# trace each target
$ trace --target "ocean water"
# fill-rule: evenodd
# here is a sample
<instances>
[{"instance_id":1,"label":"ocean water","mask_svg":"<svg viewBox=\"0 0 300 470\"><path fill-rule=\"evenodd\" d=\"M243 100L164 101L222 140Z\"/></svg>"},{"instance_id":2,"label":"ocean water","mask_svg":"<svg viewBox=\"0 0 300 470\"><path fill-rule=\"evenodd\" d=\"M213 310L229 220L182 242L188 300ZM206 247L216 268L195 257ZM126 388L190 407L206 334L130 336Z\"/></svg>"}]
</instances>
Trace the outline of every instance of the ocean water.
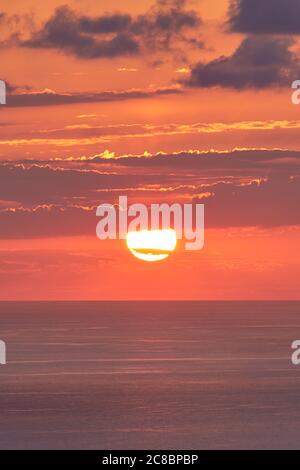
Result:
<instances>
[{"instance_id":1,"label":"ocean water","mask_svg":"<svg viewBox=\"0 0 300 470\"><path fill-rule=\"evenodd\" d=\"M294 366L291 361L291 343L300 337L300 302L19 302L0 302L0 339L7 343L7 364L0 367L0 449L274 449L300 448L300 366Z\"/></svg>"}]
</instances>

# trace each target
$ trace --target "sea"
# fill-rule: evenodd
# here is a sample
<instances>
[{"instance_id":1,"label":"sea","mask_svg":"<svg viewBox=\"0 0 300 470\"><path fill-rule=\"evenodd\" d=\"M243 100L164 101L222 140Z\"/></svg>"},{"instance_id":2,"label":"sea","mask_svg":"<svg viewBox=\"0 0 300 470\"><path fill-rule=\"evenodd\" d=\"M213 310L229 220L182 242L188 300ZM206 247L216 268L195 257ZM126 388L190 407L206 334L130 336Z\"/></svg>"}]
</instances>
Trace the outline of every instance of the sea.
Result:
<instances>
[{"instance_id":1,"label":"sea","mask_svg":"<svg viewBox=\"0 0 300 470\"><path fill-rule=\"evenodd\" d=\"M300 302L239 301L215 302L207 301L77 302L0 302L0 339L6 343L6 365L0 365L0 449L97 449L102 450L171 449L300 449L300 366L292 363L292 343L300 337Z\"/></svg>"}]
</instances>

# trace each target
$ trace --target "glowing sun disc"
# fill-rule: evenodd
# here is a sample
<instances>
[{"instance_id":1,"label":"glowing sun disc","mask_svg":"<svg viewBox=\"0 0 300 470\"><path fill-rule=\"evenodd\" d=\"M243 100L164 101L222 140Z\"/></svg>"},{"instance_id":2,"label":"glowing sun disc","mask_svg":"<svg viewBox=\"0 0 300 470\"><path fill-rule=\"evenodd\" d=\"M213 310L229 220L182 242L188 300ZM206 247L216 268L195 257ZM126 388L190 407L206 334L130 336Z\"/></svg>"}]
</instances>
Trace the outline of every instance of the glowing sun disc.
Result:
<instances>
[{"instance_id":1,"label":"glowing sun disc","mask_svg":"<svg viewBox=\"0 0 300 470\"><path fill-rule=\"evenodd\" d=\"M131 253L137 258L149 262L160 261L166 259L175 249L177 241L176 232L170 228L165 230L161 230L128 232L126 242L127 240L127 246Z\"/></svg>"}]
</instances>

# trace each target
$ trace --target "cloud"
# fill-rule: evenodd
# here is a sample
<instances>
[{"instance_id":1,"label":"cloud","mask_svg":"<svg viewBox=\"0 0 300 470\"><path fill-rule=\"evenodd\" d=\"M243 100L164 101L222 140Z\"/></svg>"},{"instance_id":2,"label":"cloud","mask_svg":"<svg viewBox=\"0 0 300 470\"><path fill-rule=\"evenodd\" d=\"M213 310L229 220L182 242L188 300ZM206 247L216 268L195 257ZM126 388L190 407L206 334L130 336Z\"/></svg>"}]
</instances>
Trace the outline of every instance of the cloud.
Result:
<instances>
[{"instance_id":1,"label":"cloud","mask_svg":"<svg viewBox=\"0 0 300 470\"><path fill-rule=\"evenodd\" d=\"M56 92L50 89L46 89L42 91L24 91L14 87L11 87L7 97L7 107L25 107L48 106L84 103L111 102L118 101L124 101L132 99L143 99L158 96L181 93L183 91L177 86L168 86L170 87L150 88L143 90L139 89L135 89L115 91L90 92L74 93L67 92L69 93Z\"/></svg>"},{"instance_id":2,"label":"cloud","mask_svg":"<svg viewBox=\"0 0 300 470\"><path fill-rule=\"evenodd\" d=\"M257 148L267 148L269 143L270 149L290 147L290 140L294 141L300 128L300 121L252 121L230 122L213 122L156 124L152 123L118 124L98 124L94 117L88 115L83 117L89 121L69 124L63 127L35 129L29 133L25 130L16 129L12 128L16 123L10 123L11 130L10 135L0 139L0 148L5 156L5 150L18 147L18 151L28 146L35 151L42 146L51 150L55 147L61 152L62 148L70 151L72 147L81 148L89 146L88 153L97 152L97 147L116 144L120 149L126 141L136 141L139 146L146 140L151 144L151 140L160 137L160 141L176 138L181 139L185 136L190 136L193 142L198 141L197 137L201 137L201 150L215 145L216 134L218 134L218 149L222 149L222 141L224 146L228 145L228 137L233 142L237 142L236 148L253 148L253 141ZM81 153L76 153L79 158Z\"/></svg>"},{"instance_id":3,"label":"cloud","mask_svg":"<svg viewBox=\"0 0 300 470\"><path fill-rule=\"evenodd\" d=\"M263 89L275 86L289 85L300 70L299 59L290 49L294 42L289 38L277 38L265 36L249 36L243 40L241 44L231 56L222 56L206 64L200 63L193 66L189 77L185 82L188 86L195 87L226 87L240 90L245 89Z\"/></svg>"},{"instance_id":4,"label":"cloud","mask_svg":"<svg viewBox=\"0 0 300 470\"><path fill-rule=\"evenodd\" d=\"M279 177L271 177L265 180L256 180L246 184L223 182L203 185L190 189L189 195L187 187L178 193L176 199L172 191L168 195L169 199L163 201L171 203L177 202L186 203L192 201L205 204L205 212L206 228L241 227L251 227L255 226L268 228L278 226L293 226L300 225L300 213L298 209L298 203L300 196L300 177L289 178L281 176ZM55 205L42 205L32 208L19 207L0 211L0 222L1 226L0 239L23 239L28 238L85 235L93 236L97 222L95 207L76 204L64 204L63 206ZM98 202L112 202L109 198L104 199L103 194L98 194ZM161 196L157 194L156 202L162 202ZM139 195L140 201L147 202L143 195ZM113 195L117 199L117 190Z\"/></svg>"},{"instance_id":5,"label":"cloud","mask_svg":"<svg viewBox=\"0 0 300 470\"><path fill-rule=\"evenodd\" d=\"M204 45L198 38L198 29L202 22L197 12L187 9L187 0L179 2L178 0L158 0L154 6L144 14L136 17L122 13L106 14L96 17L91 17L79 14L66 5L58 7L53 14L40 29L32 33L29 39L20 40L20 35L16 43L24 47L56 49L83 59L110 58L132 55L171 51L178 53L180 43L185 45L185 49L187 43L198 48ZM197 36L192 36L192 32L197 32Z\"/></svg>"},{"instance_id":6,"label":"cloud","mask_svg":"<svg viewBox=\"0 0 300 470\"><path fill-rule=\"evenodd\" d=\"M192 44L201 49L204 45L203 42L198 38L199 28L203 23L198 13L192 10L187 10L186 7L189 2L186 0L159 0L145 15L141 15L133 21L131 29L134 35L138 36L144 48L156 51L170 51L176 41ZM197 32L196 36L190 36L186 33L188 30Z\"/></svg>"},{"instance_id":7,"label":"cloud","mask_svg":"<svg viewBox=\"0 0 300 470\"><path fill-rule=\"evenodd\" d=\"M285 172L291 175L299 172L300 162L300 152L281 149L237 149L230 151L183 151L171 154L164 153L148 154L145 156L138 156L130 155L117 157L113 157L108 159L101 155L93 157L89 160L85 160L85 164L107 165L108 163L113 167L119 167L152 168L169 169L176 168L176 170L198 170L201 174L206 171L212 174L220 172L223 174L231 174L242 175L246 173L254 175L265 175L271 172Z\"/></svg>"},{"instance_id":8,"label":"cloud","mask_svg":"<svg viewBox=\"0 0 300 470\"><path fill-rule=\"evenodd\" d=\"M97 191L107 189L111 190L131 187L136 189L142 184L147 184L162 183L171 179L166 175L159 175L159 177L150 173L142 176L138 174L119 174L115 172L100 171L91 168L89 169L60 168L52 161L52 167L48 164L44 165L40 164L25 165L23 164L0 164L0 201L13 201L19 203L23 206L30 207L35 205L54 204L59 204L63 206L72 198L74 205L80 205L79 203L87 200L90 204L97 199Z\"/></svg>"},{"instance_id":9,"label":"cloud","mask_svg":"<svg viewBox=\"0 0 300 470\"><path fill-rule=\"evenodd\" d=\"M158 175L157 179L153 179L152 183L160 182L159 175L174 175L173 169L177 170L179 179L183 177L181 171L189 170L191 179L209 175L222 176L234 176L238 177L246 175L260 177L264 177L271 173L277 173L290 175L299 174L300 164L300 152L296 151L280 149L238 149L219 151L215 150L205 151L193 150L170 153L161 152L154 154L147 152L141 155L116 155L108 150L94 156L74 158L70 157L66 159L57 157L53 160L44 160L24 159L13 162L5 161L0 166L0 198L4 187L11 187L14 181L9 178L14 174L12 169L19 169L19 174L24 176L26 182L29 177L29 172L22 173L20 169L25 170L34 165L38 168L47 168L51 170L58 168L69 170L76 168L84 169L83 175L94 169L99 173L109 171L113 173L123 172L127 167L132 177L136 174L141 178L141 184L143 184L142 175L150 175L152 170L153 175ZM75 189L80 182L76 181ZM39 178L43 174L42 169ZM126 171L124 180L126 182ZM12 193L18 189L14 188Z\"/></svg>"},{"instance_id":10,"label":"cloud","mask_svg":"<svg viewBox=\"0 0 300 470\"><path fill-rule=\"evenodd\" d=\"M285 177L281 175L262 181L254 181L248 184L219 183L213 186L202 187L203 192L210 191L210 196L204 200L206 211L206 224L210 227L257 226L268 227L300 224L300 212L298 207L298 203L300 196L300 177ZM203 203L203 198L198 201Z\"/></svg>"},{"instance_id":11,"label":"cloud","mask_svg":"<svg viewBox=\"0 0 300 470\"><path fill-rule=\"evenodd\" d=\"M158 154L154 155L117 157L108 153L86 160L56 160L45 162L2 162L0 166L0 238L26 238L74 235L94 235L97 220L95 214L95 209L101 202L116 203L120 194L127 194L131 202L142 202L146 204L153 202L184 203L198 201L205 204L207 227L257 226L269 227L284 225L300 225L300 213L298 209L298 203L300 196L300 153L281 150L252 150L247 151L219 152L182 152L175 154Z\"/></svg>"},{"instance_id":12,"label":"cloud","mask_svg":"<svg viewBox=\"0 0 300 470\"><path fill-rule=\"evenodd\" d=\"M24 209L10 210L0 212L0 222L2 227L0 235L0 239L9 239L7 238L20 239L59 236L94 234L97 220L96 221L95 210L88 210L78 207L41 207L31 210Z\"/></svg>"},{"instance_id":13,"label":"cloud","mask_svg":"<svg viewBox=\"0 0 300 470\"><path fill-rule=\"evenodd\" d=\"M229 9L229 23L231 30L235 32L259 34L300 34L300 0L232 0Z\"/></svg>"},{"instance_id":14,"label":"cloud","mask_svg":"<svg viewBox=\"0 0 300 470\"><path fill-rule=\"evenodd\" d=\"M139 49L139 45L130 34L120 32L110 39L98 39L91 35L87 34L82 24L86 19L79 17L67 6L63 6L56 9L54 14L46 23L41 30L33 34L31 38L21 44L23 47L38 48L56 48L85 59L114 57L132 54L136 54Z\"/></svg>"},{"instance_id":15,"label":"cloud","mask_svg":"<svg viewBox=\"0 0 300 470\"><path fill-rule=\"evenodd\" d=\"M217 181L232 181L234 175L236 181L256 179L264 179L270 176L280 175L285 178L299 174L300 164L300 152L295 152L280 150L238 150L230 152L203 152L193 151L174 154L160 154L140 156L124 156L118 157L105 151L103 155L81 160L71 159L66 160L58 159L44 162L40 161L4 162L0 164L0 209L20 205L24 207L32 207L37 205L54 204L63 206L68 204L83 205L97 204L99 197L99 191L106 192L134 191L141 190L159 194L167 189L171 191L188 186L196 187L206 182L208 178Z\"/></svg>"},{"instance_id":16,"label":"cloud","mask_svg":"<svg viewBox=\"0 0 300 470\"><path fill-rule=\"evenodd\" d=\"M113 14L109 15L107 14L102 16L93 18L86 16L79 17L77 20L79 24L79 30L88 33L96 33L101 34L116 33L120 31L128 30L132 23L132 17L128 14Z\"/></svg>"},{"instance_id":17,"label":"cloud","mask_svg":"<svg viewBox=\"0 0 300 470\"><path fill-rule=\"evenodd\" d=\"M154 124L119 124L99 125L92 123L72 124L59 128L42 129L32 133L31 138L41 139L43 135L47 140L50 137L56 139L76 139L102 137L111 140L122 138L133 138L182 135L214 134L221 133L252 131L288 130L297 131L300 129L300 121L273 121L252 121L230 122L213 122L209 123L201 122L188 124L184 123ZM27 134L22 134L18 133L18 139L27 138ZM84 117L88 119L89 115Z\"/></svg>"}]
</instances>

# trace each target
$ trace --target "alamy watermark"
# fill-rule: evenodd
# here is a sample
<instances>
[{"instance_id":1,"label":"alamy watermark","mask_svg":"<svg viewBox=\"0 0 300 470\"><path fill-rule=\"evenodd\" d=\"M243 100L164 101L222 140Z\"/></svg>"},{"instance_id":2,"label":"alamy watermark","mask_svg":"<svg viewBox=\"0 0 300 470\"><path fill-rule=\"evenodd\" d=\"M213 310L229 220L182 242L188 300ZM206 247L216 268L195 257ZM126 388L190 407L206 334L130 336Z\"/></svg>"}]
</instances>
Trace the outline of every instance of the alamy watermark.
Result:
<instances>
[{"instance_id":1,"label":"alamy watermark","mask_svg":"<svg viewBox=\"0 0 300 470\"><path fill-rule=\"evenodd\" d=\"M300 340L296 340L292 342L291 348L295 351L292 353L291 360L293 365L300 365Z\"/></svg>"},{"instance_id":2,"label":"alamy watermark","mask_svg":"<svg viewBox=\"0 0 300 470\"><path fill-rule=\"evenodd\" d=\"M292 93L291 100L294 105L299 105L300 103L300 80L296 80L292 83L291 87L294 91Z\"/></svg>"},{"instance_id":3,"label":"alamy watermark","mask_svg":"<svg viewBox=\"0 0 300 470\"><path fill-rule=\"evenodd\" d=\"M5 105L6 103L6 85L4 81L2 80L0 80L0 105Z\"/></svg>"},{"instance_id":4,"label":"alamy watermark","mask_svg":"<svg viewBox=\"0 0 300 470\"><path fill-rule=\"evenodd\" d=\"M4 341L0 340L0 365L5 365L6 363L6 343Z\"/></svg>"},{"instance_id":5,"label":"alamy watermark","mask_svg":"<svg viewBox=\"0 0 300 470\"><path fill-rule=\"evenodd\" d=\"M128 233L140 231L152 231L172 229L176 232L176 239L185 241L185 249L190 251L201 250L204 245L204 204L189 203L185 204L174 203L170 205L166 203L146 205L141 203L136 203L129 205L127 196L119 196L118 204L109 204L105 203L98 206L96 212L97 217L101 218L97 225L96 230L97 237L101 240L112 239L127 239Z\"/></svg>"}]
</instances>

